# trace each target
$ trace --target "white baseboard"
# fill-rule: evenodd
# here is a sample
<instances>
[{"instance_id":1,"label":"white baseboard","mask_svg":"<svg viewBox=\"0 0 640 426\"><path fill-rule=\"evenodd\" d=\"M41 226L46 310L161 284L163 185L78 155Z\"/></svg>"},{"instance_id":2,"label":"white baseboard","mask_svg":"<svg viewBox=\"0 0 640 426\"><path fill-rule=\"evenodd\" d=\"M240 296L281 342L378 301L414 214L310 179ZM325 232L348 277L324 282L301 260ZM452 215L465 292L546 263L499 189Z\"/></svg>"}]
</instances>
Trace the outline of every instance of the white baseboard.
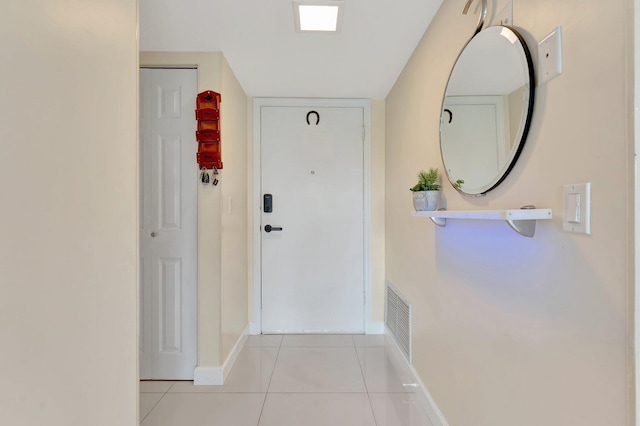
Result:
<instances>
[{"instance_id":1,"label":"white baseboard","mask_svg":"<svg viewBox=\"0 0 640 426\"><path fill-rule=\"evenodd\" d=\"M238 357L240 352L243 348L248 338L249 326L247 326L243 331L227 358L221 366L197 366L194 371L194 385L223 385Z\"/></svg>"},{"instance_id":2,"label":"white baseboard","mask_svg":"<svg viewBox=\"0 0 640 426\"><path fill-rule=\"evenodd\" d=\"M215 367L197 366L194 371L194 385L222 385L224 381L223 378L223 367Z\"/></svg>"},{"instance_id":3,"label":"white baseboard","mask_svg":"<svg viewBox=\"0 0 640 426\"><path fill-rule=\"evenodd\" d=\"M370 321L365 323L365 334L372 334L370 335L379 334L385 334L385 323L383 322L376 322Z\"/></svg>"},{"instance_id":4,"label":"white baseboard","mask_svg":"<svg viewBox=\"0 0 640 426\"><path fill-rule=\"evenodd\" d=\"M261 334L261 329L255 322L251 322L250 324L249 322L249 334L252 335L257 335Z\"/></svg>"},{"instance_id":5,"label":"white baseboard","mask_svg":"<svg viewBox=\"0 0 640 426\"><path fill-rule=\"evenodd\" d=\"M365 322L365 334L369 334L373 335L380 334L378 335L385 334L385 326L384 322ZM249 335L258 335L262 334L262 330L258 326L256 323L252 322L249 325Z\"/></svg>"},{"instance_id":6,"label":"white baseboard","mask_svg":"<svg viewBox=\"0 0 640 426\"><path fill-rule=\"evenodd\" d=\"M449 426L443 414L439 409L414 367L409 363L400 349L395 339L385 325L385 348L392 353L392 361L401 364L399 369L406 371L412 376L410 380L414 381L417 386L415 394L418 403L428 415L433 425L440 426Z\"/></svg>"},{"instance_id":7,"label":"white baseboard","mask_svg":"<svg viewBox=\"0 0 640 426\"><path fill-rule=\"evenodd\" d=\"M247 340L249 331L249 325L243 331L240 336L223 365L223 383L224 383L237 359Z\"/></svg>"}]
</instances>

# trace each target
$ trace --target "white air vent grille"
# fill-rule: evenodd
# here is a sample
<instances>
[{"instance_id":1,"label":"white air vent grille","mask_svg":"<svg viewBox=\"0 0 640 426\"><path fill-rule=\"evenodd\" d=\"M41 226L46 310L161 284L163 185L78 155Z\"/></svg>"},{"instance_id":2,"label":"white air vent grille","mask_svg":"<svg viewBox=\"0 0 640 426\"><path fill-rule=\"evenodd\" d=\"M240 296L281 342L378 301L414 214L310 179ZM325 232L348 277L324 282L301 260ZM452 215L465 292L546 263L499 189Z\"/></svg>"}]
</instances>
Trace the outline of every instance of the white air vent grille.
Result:
<instances>
[{"instance_id":1,"label":"white air vent grille","mask_svg":"<svg viewBox=\"0 0 640 426\"><path fill-rule=\"evenodd\" d=\"M409 363L411 363L411 306L407 301L391 284L387 283L386 296L386 323L390 331L395 338L399 346L405 355Z\"/></svg>"}]
</instances>

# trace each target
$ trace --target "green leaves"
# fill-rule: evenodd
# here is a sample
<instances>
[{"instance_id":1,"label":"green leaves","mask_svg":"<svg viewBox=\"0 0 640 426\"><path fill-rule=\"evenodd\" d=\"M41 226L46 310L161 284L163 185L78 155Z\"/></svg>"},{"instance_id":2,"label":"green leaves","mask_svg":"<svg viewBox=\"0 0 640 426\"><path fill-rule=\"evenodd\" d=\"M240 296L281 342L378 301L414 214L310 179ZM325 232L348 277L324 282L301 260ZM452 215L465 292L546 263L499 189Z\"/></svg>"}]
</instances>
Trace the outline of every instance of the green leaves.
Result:
<instances>
[{"instance_id":1,"label":"green leaves","mask_svg":"<svg viewBox=\"0 0 640 426\"><path fill-rule=\"evenodd\" d=\"M430 168L428 172L421 170L417 175L418 179L418 183L409 189L413 192L422 191L436 191L440 190L441 186L437 183L438 179L438 168Z\"/></svg>"}]
</instances>

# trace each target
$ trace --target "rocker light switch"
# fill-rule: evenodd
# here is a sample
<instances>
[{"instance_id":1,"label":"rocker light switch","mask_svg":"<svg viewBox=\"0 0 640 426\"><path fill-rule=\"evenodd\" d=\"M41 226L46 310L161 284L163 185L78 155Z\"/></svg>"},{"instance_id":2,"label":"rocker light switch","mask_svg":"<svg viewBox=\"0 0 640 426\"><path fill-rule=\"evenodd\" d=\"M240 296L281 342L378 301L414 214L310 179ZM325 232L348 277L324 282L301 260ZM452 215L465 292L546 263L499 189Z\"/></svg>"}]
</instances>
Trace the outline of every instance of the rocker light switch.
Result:
<instances>
[{"instance_id":1,"label":"rocker light switch","mask_svg":"<svg viewBox=\"0 0 640 426\"><path fill-rule=\"evenodd\" d=\"M572 223L579 224L581 215L580 216L581 195L578 193L569 193L567 196L566 208L566 212L565 212L568 223Z\"/></svg>"},{"instance_id":2,"label":"rocker light switch","mask_svg":"<svg viewBox=\"0 0 640 426\"><path fill-rule=\"evenodd\" d=\"M563 188L564 211L563 220L563 230L568 232L590 234L590 183L576 184L565 185Z\"/></svg>"}]
</instances>

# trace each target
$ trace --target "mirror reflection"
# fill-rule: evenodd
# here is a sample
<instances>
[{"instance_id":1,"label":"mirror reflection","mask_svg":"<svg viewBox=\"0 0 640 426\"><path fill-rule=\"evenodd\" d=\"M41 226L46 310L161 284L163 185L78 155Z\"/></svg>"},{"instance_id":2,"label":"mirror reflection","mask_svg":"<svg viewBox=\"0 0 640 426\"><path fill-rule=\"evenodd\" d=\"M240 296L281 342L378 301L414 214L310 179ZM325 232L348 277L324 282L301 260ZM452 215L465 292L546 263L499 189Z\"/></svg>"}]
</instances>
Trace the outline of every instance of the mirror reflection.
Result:
<instances>
[{"instance_id":1,"label":"mirror reflection","mask_svg":"<svg viewBox=\"0 0 640 426\"><path fill-rule=\"evenodd\" d=\"M450 76L443 102L440 128L441 154L448 178L453 183L460 179L465 181L459 191L465 194L476 195L484 194L498 185L507 175L517 160L527 135L532 113L534 94L533 66L529 52L521 36L513 29L502 26L494 26L479 32L465 47L455 64Z\"/></svg>"}]
</instances>

